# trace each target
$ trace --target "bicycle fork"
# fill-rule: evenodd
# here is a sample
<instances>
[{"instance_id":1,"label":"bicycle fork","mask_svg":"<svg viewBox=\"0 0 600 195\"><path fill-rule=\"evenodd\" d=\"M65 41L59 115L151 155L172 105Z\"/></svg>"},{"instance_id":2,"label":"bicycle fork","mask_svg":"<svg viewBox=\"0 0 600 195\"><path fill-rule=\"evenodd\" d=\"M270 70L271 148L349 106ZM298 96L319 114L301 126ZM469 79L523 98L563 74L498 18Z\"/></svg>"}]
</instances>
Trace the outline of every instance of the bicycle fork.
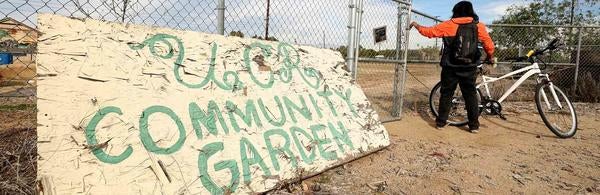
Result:
<instances>
[{"instance_id":1,"label":"bicycle fork","mask_svg":"<svg viewBox=\"0 0 600 195\"><path fill-rule=\"evenodd\" d=\"M563 107L557 94L555 90L553 82L551 82L548 74L539 74L538 83L539 84L543 85L544 84L548 84L549 88L550 91L552 96L559 108L560 109L564 108ZM549 110L552 110L552 106L549 101L548 97L545 91L542 87L541 91L541 95L545 103Z\"/></svg>"}]
</instances>

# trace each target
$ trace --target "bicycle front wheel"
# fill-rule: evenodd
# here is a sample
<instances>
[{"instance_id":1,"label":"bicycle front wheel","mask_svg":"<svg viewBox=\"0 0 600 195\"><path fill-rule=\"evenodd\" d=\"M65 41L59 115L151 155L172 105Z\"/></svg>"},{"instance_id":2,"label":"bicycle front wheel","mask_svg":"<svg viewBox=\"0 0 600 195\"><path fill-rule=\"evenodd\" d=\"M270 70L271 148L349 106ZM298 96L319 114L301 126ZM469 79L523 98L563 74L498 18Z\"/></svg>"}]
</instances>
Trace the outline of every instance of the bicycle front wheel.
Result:
<instances>
[{"instance_id":1,"label":"bicycle front wheel","mask_svg":"<svg viewBox=\"0 0 600 195\"><path fill-rule=\"evenodd\" d=\"M577 130L577 119L576 112L573 105L563 91L550 82L548 82L538 86L535 95L535 101L539 113L546 126L557 136L561 138L569 138L574 136Z\"/></svg>"}]
</instances>

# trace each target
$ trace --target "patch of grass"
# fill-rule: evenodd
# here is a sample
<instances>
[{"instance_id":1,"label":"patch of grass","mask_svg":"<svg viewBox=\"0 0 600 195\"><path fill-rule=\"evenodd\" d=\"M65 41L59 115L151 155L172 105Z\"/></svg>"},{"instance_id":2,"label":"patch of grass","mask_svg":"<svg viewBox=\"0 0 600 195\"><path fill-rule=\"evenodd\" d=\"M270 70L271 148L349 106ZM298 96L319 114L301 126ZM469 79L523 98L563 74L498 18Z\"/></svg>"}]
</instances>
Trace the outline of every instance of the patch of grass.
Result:
<instances>
[{"instance_id":1,"label":"patch of grass","mask_svg":"<svg viewBox=\"0 0 600 195\"><path fill-rule=\"evenodd\" d=\"M331 183L332 181L332 180L331 176L330 176L326 174L321 174L317 180L316 181L316 182L324 184Z\"/></svg>"},{"instance_id":2,"label":"patch of grass","mask_svg":"<svg viewBox=\"0 0 600 195\"><path fill-rule=\"evenodd\" d=\"M27 82L25 81L3 81L1 82L0 83L0 87L5 87L16 86L20 86L27 85Z\"/></svg>"},{"instance_id":3,"label":"patch of grass","mask_svg":"<svg viewBox=\"0 0 600 195\"><path fill-rule=\"evenodd\" d=\"M16 105L0 105L0 111L21 111L25 110L34 109L36 108L36 105L34 104L18 104Z\"/></svg>"}]
</instances>

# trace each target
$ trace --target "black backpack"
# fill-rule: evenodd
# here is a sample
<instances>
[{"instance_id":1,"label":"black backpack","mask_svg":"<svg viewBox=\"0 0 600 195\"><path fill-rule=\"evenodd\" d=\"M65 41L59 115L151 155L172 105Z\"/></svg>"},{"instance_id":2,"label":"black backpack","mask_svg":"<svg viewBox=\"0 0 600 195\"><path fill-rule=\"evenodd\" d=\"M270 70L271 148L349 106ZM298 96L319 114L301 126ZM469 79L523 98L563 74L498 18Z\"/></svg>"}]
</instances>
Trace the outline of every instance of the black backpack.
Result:
<instances>
[{"instance_id":1,"label":"black backpack","mask_svg":"<svg viewBox=\"0 0 600 195\"><path fill-rule=\"evenodd\" d=\"M460 24L457 31L456 36L449 40L447 44L447 56L450 63L455 66L476 66L477 62L481 57L481 53L478 47L479 43L477 21L467 24Z\"/></svg>"}]
</instances>

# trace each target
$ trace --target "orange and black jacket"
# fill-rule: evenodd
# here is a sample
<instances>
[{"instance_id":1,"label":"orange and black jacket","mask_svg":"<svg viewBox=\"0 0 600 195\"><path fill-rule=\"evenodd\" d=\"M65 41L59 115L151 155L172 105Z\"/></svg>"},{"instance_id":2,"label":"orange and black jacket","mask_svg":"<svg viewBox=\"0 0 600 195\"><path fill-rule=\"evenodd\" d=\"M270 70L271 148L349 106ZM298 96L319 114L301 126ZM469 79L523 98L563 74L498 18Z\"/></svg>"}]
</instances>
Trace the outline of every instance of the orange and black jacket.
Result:
<instances>
[{"instance_id":1,"label":"orange and black jacket","mask_svg":"<svg viewBox=\"0 0 600 195\"><path fill-rule=\"evenodd\" d=\"M426 27L420 26L416 27L420 34L429 38L455 38L459 25L464 24L468 24L473 22L473 17L461 17L459 18L453 18L449 20L439 24L431 27ZM484 24L477 21L478 36L479 40L482 44L487 56L492 57L494 54L495 46ZM449 65L444 62L444 56L442 56L442 66ZM445 44L448 41L444 40Z\"/></svg>"}]
</instances>

